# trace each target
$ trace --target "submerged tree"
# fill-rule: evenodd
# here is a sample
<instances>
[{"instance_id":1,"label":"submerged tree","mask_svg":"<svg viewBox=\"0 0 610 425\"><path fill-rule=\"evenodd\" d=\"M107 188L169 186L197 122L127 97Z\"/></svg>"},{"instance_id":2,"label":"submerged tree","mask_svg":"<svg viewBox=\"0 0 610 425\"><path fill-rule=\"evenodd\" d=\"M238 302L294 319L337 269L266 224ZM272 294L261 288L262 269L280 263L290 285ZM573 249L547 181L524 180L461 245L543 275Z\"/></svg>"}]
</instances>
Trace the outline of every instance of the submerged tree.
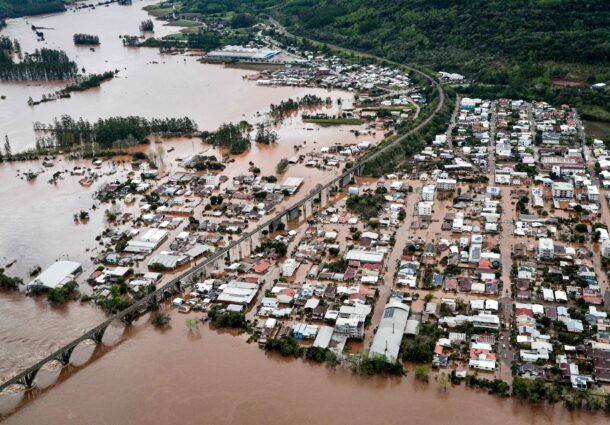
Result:
<instances>
[{"instance_id":1,"label":"submerged tree","mask_svg":"<svg viewBox=\"0 0 610 425\"><path fill-rule=\"evenodd\" d=\"M165 313L157 312L154 316L152 322L155 327L157 327L161 328L169 326L171 319L171 317Z\"/></svg>"},{"instance_id":2,"label":"submerged tree","mask_svg":"<svg viewBox=\"0 0 610 425\"><path fill-rule=\"evenodd\" d=\"M272 144L276 142L278 138L278 136L276 132L263 123L259 123L257 126L257 132L255 138L255 143L266 144Z\"/></svg>"},{"instance_id":3,"label":"submerged tree","mask_svg":"<svg viewBox=\"0 0 610 425\"><path fill-rule=\"evenodd\" d=\"M216 146L231 148L230 149L231 154L239 154L245 152L250 146L249 133L252 127L246 121L242 121L238 124L230 123L221 125L217 131L209 136L208 141Z\"/></svg>"},{"instance_id":4,"label":"submerged tree","mask_svg":"<svg viewBox=\"0 0 610 425\"><path fill-rule=\"evenodd\" d=\"M190 334L191 333L197 331L199 327L200 319L196 318L187 318L185 322L187 328Z\"/></svg>"},{"instance_id":5,"label":"submerged tree","mask_svg":"<svg viewBox=\"0 0 610 425\"><path fill-rule=\"evenodd\" d=\"M276 166L276 172L279 174L284 173L287 168L289 163L287 159L285 158L284 158L280 160Z\"/></svg>"},{"instance_id":6,"label":"submerged tree","mask_svg":"<svg viewBox=\"0 0 610 425\"><path fill-rule=\"evenodd\" d=\"M154 25L151 19L147 19L149 20L145 20L140 23L140 31L145 32L150 32L154 30Z\"/></svg>"},{"instance_id":7,"label":"submerged tree","mask_svg":"<svg viewBox=\"0 0 610 425\"><path fill-rule=\"evenodd\" d=\"M29 54L27 52L21 62L14 62L11 56L2 50L0 56L0 80L16 81L35 80L61 80L70 79L76 77L78 73L78 68L75 62L70 60L64 51L44 48Z\"/></svg>"},{"instance_id":8,"label":"submerged tree","mask_svg":"<svg viewBox=\"0 0 610 425\"><path fill-rule=\"evenodd\" d=\"M73 35L74 44L79 45L98 45L100 44L99 37L95 35L79 33Z\"/></svg>"},{"instance_id":9,"label":"submerged tree","mask_svg":"<svg viewBox=\"0 0 610 425\"><path fill-rule=\"evenodd\" d=\"M9 139L7 134L5 134L5 142L4 147L6 159L9 161L12 159L12 149L10 144Z\"/></svg>"}]
</instances>

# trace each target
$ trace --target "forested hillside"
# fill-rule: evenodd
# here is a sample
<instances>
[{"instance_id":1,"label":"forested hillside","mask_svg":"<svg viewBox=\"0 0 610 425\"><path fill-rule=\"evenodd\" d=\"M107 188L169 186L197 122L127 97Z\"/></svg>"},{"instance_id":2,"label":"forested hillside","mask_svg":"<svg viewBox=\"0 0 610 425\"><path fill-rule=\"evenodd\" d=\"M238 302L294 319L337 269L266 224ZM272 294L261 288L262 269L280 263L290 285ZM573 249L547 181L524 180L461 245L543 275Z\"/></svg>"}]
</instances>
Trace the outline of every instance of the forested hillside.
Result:
<instances>
[{"instance_id":1,"label":"forested hillside","mask_svg":"<svg viewBox=\"0 0 610 425\"><path fill-rule=\"evenodd\" d=\"M24 16L50 13L65 11L64 1L62 0L0 0L0 19L10 18Z\"/></svg>"},{"instance_id":2,"label":"forested hillside","mask_svg":"<svg viewBox=\"0 0 610 425\"><path fill-rule=\"evenodd\" d=\"M254 8L279 13L287 22L329 41L344 43L365 50L373 50L390 58L401 60L428 60L432 62L450 62L453 58L470 59L502 55L527 60L542 60L573 61L601 64L610 62L610 2L583 0L314 0L183 0L184 9L207 14Z\"/></svg>"},{"instance_id":3,"label":"forested hillside","mask_svg":"<svg viewBox=\"0 0 610 425\"><path fill-rule=\"evenodd\" d=\"M292 31L323 41L373 53L394 60L427 66L433 69L463 73L481 85L474 90L483 94L487 91L502 95L543 96L551 100L576 99L573 103L596 105L610 111L608 96L603 93L585 93L583 88L555 88L550 82L559 78L579 82L585 87L594 82L610 81L610 1L578 0L214 0L181 0L183 11L206 14L234 11L264 13L274 16Z\"/></svg>"}]
</instances>

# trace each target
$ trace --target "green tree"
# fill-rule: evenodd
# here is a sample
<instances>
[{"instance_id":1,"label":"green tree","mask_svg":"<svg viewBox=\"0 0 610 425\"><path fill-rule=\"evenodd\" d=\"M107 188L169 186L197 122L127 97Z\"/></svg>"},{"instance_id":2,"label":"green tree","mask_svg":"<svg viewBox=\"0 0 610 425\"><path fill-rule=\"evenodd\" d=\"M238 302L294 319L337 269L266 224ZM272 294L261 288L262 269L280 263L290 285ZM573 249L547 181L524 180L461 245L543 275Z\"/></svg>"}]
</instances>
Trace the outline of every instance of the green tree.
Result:
<instances>
[{"instance_id":1,"label":"green tree","mask_svg":"<svg viewBox=\"0 0 610 425\"><path fill-rule=\"evenodd\" d=\"M159 312L156 312L153 318L152 322L155 327L162 328L170 326L171 318L169 315Z\"/></svg>"}]
</instances>

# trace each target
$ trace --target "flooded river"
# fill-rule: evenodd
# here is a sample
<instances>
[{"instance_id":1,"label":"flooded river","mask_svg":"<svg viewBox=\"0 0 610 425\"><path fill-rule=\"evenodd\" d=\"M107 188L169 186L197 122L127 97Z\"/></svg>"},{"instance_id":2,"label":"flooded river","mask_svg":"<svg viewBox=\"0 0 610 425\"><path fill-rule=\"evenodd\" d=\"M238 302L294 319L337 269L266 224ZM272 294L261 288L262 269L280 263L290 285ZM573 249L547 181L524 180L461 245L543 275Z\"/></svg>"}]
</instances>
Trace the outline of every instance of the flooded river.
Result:
<instances>
[{"instance_id":1,"label":"flooded river","mask_svg":"<svg viewBox=\"0 0 610 425\"><path fill-rule=\"evenodd\" d=\"M244 423L285 424L329 423L336 424L466 424L478 423L484 420L486 424L604 424L608 420L603 414L571 413L562 407L535 407L510 399L502 399L462 387L449 388L445 391L432 379L428 385L414 380L412 369L406 378L361 377L342 369L334 369L266 354L254 344L245 344L245 337L215 332L203 325L196 334L189 334L184 324L185 316L173 313L171 330L161 331L141 323L131 330L129 338L97 360L52 389L25 402L26 406L8 418L5 423L15 425L38 423L43 416L46 424L79 424L96 425L120 423L139 424L203 424L240 424Z\"/></svg>"},{"instance_id":2,"label":"flooded river","mask_svg":"<svg viewBox=\"0 0 610 425\"><path fill-rule=\"evenodd\" d=\"M48 102L35 106L27 106L27 98L39 99L45 93L49 93L63 87L65 83L26 82L22 83L0 83L0 93L7 98L0 102L0 115L2 119L2 132L8 134L14 152L35 146L33 122L49 123L56 117L66 114L95 121L100 117L138 115L150 118L177 117L188 116L196 121L201 130L214 130L222 123L244 119L254 122L255 113L268 110L270 104L311 93L324 97L329 95L326 90L316 89L281 87L272 88L259 86L242 78L257 71L199 63L198 56L161 54L154 48L125 48L119 35L139 35L138 24L149 16L140 8L155 1L135 1L133 6L113 6L40 17L21 18L9 21L8 27L2 31L2 35L18 39L24 52L44 47L62 49L82 68L93 74L117 69L120 73L112 80L104 83L98 88L72 94L71 98ZM72 35L80 32L99 35L101 44L93 52L87 47L73 46ZM162 26L161 22L155 21L155 37L179 31L177 27ZM38 42L30 25L44 27L46 42ZM343 92L343 98L349 100L352 96Z\"/></svg>"}]
</instances>

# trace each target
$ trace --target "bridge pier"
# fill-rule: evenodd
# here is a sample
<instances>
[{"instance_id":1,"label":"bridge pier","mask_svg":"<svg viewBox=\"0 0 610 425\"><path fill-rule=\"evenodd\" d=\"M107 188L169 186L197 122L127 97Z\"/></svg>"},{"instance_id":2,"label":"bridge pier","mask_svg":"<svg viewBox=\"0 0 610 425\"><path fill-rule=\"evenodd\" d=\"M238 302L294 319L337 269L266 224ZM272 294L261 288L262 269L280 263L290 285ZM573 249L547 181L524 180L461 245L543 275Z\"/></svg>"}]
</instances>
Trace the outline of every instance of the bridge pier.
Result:
<instances>
[{"instance_id":1,"label":"bridge pier","mask_svg":"<svg viewBox=\"0 0 610 425\"><path fill-rule=\"evenodd\" d=\"M211 265L207 264L205 264L202 271L203 275L207 278L211 273L212 272L212 268Z\"/></svg>"},{"instance_id":2,"label":"bridge pier","mask_svg":"<svg viewBox=\"0 0 610 425\"><path fill-rule=\"evenodd\" d=\"M135 312L130 311L123 316L121 320L127 325L130 325L136 317L134 316L136 316ZM171 296L171 293L170 292L167 298L168 300Z\"/></svg>"},{"instance_id":3,"label":"bridge pier","mask_svg":"<svg viewBox=\"0 0 610 425\"><path fill-rule=\"evenodd\" d=\"M260 232L255 232L257 233L252 234L250 238L250 242L253 252L260 244Z\"/></svg>"},{"instance_id":4,"label":"bridge pier","mask_svg":"<svg viewBox=\"0 0 610 425\"><path fill-rule=\"evenodd\" d=\"M314 205L312 200L307 200L304 205L305 217L305 219L307 219L312 216L314 215Z\"/></svg>"},{"instance_id":5,"label":"bridge pier","mask_svg":"<svg viewBox=\"0 0 610 425\"><path fill-rule=\"evenodd\" d=\"M154 295L149 299L148 304L148 309L152 311L160 309L159 308L159 301L156 295ZM100 341L101 343L101 338Z\"/></svg>"},{"instance_id":6,"label":"bridge pier","mask_svg":"<svg viewBox=\"0 0 610 425\"><path fill-rule=\"evenodd\" d=\"M56 359L64 365L68 365L70 360L71 355L74 350L76 346L76 345L69 347L58 355Z\"/></svg>"},{"instance_id":7,"label":"bridge pier","mask_svg":"<svg viewBox=\"0 0 610 425\"><path fill-rule=\"evenodd\" d=\"M240 247L242 254L242 258L250 256L252 253L251 238L247 238L241 242L240 243Z\"/></svg>"},{"instance_id":8,"label":"bridge pier","mask_svg":"<svg viewBox=\"0 0 610 425\"><path fill-rule=\"evenodd\" d=\"M329 189L325 188L321 190L320 195L320 208L326 208L326 207L328 204L328 190Z\"/></svg>"},{"instance_id":9,"label":"bridge pier","mask_svg":"<svg viewBox=\"0 0 610 425\"><path fill-rule=\"evenodd\" d=\"M104 326L99 328L92 334L91 339L92 339L97 343L99 344L103 342L102 341L104 335L107 328L107 326ZM157 297L153 297L154 300Z\"/></svg>"},{"instance_id":10,"label":"bridge pier","mask_svg":"<svg viewBox=\"0 0 610 425\"><path fill-rule=\"evenodd\" d=\"M272 233L274 232L283 230L287 228L288 224L288 214L285 214L281 216L274 220L269 223L269 232Z\"/></svg>"},{"instance_id":11,"label":"bridge pier","mask_svg":"<svg viewBox=\"0 0 610 425\"><path fill-rule=\"evenodd\" d=\"M31 388L40 369L39 367L28 372L21 377L18 381L19 384L23 385L28 388Z\"/></svg>"},{"instance_id":12,"label":"bridge pier","mask_svg":"<svg viewBox=\"0 0 610 425\"><path fill-rule=\"evenodd\" d=\"M228 254L229 258L229 262L239 261L241 258L240 252L239 245L235 245L229 249Z\"/></svg>"},{"instance_id":13,"label":"bridge pier","mask_svg":"<svg viewBox=\"0 0 610 425\"><path fill-rule=\"evenodd\" d=\"M350 184L353 178L353 173L349 173L340 179L339 184L341 188L345 187Z\"/></svg>"},{"instance_id":14,"label":"bridge pier","mask_svg":"<svg viewBox=\"0 0 610 425\"><path fill-rule=\"evenodd\" d=\"M299 208L294 208L296 209L289 210L287 214L286 213L287 221L293 221L298 220L301 214L301 209Z\"/></svg>"},{"instance_id":15,"label":"bridge pier","mask_svg":"<svg viewBox=\"0 0 610 425\"><path fill-rule=\"evenodd\" d=\"M365 166L363 165L361 165L354 169L355 171L355 176L362 176L362 175L364 171Z\"/></svg>"}]
</instances>

